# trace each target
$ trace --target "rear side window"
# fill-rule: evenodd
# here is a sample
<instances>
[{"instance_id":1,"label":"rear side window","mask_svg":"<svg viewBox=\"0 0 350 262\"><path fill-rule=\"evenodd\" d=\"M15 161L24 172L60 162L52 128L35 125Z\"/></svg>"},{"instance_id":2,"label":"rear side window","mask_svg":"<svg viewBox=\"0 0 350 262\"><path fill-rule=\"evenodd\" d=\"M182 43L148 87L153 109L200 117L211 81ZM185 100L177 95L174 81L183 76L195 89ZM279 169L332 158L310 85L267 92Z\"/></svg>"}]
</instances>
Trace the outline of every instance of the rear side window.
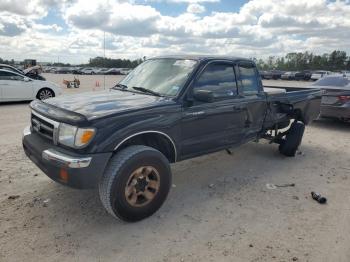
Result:
<instances>
[{"instance_id":1,"label":"rear side window","mask_svg":"<svg viewBox=\"0 0 350 262\"><path fill-rule=\"evenodd\" d=\"M23 80L23 77L20 76L16 74L9 72L4 71L0 71L0 80Z\"/></svg>"},{"instance_id":2,"label":"rear side window","mask_svg":"<svg viewBox=\"0 0 350 262\"><path fill-rule=\"evenodd\" d=\"M241 64L238 66L240 75L240 79L242 83L243 91L244 94L257 94L259 91L258 79L255 68L252 64Z\"/></svg>"},{"instance_id":3,"label":"rear side window","mask_svg":"<svg viewBox=\"0 0 350 262\"><path fill-rule=\"evenodd\" d=\"M207 66L194 85L194 89L197 89L213 91L228 95L237 95L237 87L235 74L233 65L229 64L212 63Z\"/></svg>"}]
</instances>

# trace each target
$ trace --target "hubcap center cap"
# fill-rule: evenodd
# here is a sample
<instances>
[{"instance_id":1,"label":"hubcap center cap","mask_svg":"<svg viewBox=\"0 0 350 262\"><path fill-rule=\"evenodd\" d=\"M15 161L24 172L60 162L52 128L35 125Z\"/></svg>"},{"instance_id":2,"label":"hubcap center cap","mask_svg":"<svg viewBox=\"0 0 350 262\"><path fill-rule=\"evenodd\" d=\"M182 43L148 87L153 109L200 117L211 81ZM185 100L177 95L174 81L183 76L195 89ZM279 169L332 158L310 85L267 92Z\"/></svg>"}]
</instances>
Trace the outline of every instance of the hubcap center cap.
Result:
<instances>
[{"instance_id":1,"label":"hubcap center cap","mask_svg":"<svg viewBox=\"0 0 350 262\"><path fill-rule=\"evenodd\" d=\"M145 177L141 177L143 178L138 178L137 180L137 184L135 186L137 192L144 192L146 188L146 187L148 184L148 182L147 182Z\"/></svg>"}]
</instances>

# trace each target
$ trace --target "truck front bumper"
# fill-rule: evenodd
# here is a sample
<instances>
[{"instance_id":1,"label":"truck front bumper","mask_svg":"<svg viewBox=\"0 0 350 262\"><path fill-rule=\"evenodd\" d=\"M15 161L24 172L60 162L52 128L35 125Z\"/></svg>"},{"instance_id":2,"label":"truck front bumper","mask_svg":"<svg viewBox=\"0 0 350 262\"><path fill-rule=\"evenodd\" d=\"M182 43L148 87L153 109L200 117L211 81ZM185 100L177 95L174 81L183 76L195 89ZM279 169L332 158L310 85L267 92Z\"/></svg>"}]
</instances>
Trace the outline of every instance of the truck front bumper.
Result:
<instances>
[{"instance_id":1,"label":"truck front bumper","mask_svg":"<svg viewBox=\"0 0 350 262\"><path fill-rule=\"evenodd\" d=\"M23 133L23 147L26 154L45 174L53 180L62 184L75 188L84 189L97 187L99 179L102 175L109 160L113 153L103 153L83 155L74 153L49 143L39 135L35 133L31 133L29 128L26 128Z\"/></svg>"}]
</instances>

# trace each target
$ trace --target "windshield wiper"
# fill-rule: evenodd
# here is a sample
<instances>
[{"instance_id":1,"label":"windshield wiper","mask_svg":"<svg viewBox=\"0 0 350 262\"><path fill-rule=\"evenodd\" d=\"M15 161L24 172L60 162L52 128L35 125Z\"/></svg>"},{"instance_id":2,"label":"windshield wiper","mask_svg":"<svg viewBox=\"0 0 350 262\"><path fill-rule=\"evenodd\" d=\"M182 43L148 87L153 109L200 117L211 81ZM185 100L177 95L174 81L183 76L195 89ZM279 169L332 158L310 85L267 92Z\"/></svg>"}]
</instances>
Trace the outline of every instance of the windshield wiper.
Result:
<instances>
[{"instance_id":1,"label":"windshield wiper","mask_svg":"<svg viewBox=\"0 0 350 262\"><path fill-rule=\"evenodd\" d=\"M140 87L139 87L133 86L135 87L131 87L135 90L140 91L146 93L152 94L152 95L161 97L162 96L161 94L157 92L146 88Z\"/></svg>"},{"instance_id":2,"label":"windshield wiper","mask_svg":"<svg viewBox=\"0 0 350 262\"><path fill-rule=\"evenodd\" d=\"M128 88L126 85L118 83L119 84L117 84L111 88L115 89L117 87L118 87L123 90Z\"/></svg>"}]
</instances>

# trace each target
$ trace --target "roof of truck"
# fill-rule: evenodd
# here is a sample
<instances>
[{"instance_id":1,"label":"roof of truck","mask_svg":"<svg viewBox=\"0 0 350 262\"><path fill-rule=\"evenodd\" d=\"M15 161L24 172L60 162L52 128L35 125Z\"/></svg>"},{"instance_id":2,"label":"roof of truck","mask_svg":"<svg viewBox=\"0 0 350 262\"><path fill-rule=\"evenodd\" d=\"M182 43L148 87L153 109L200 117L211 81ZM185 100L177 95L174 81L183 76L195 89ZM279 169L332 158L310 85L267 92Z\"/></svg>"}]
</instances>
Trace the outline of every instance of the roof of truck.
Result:
<instances>
[{"instance_id":1,"label":"roof of truck","mask_svg":"<svg viewBox=\"0 0 350 262\"><path fill-rule=\"evenodd\" d=\"M162 56L152 57L151 59L167 58L180 59L201 60L199 61L208 60L222 60L241 61L253 61L250 59L239 57L232 56L216 55L168 55L166 56Z\"/></svg>"}]
</instances>

